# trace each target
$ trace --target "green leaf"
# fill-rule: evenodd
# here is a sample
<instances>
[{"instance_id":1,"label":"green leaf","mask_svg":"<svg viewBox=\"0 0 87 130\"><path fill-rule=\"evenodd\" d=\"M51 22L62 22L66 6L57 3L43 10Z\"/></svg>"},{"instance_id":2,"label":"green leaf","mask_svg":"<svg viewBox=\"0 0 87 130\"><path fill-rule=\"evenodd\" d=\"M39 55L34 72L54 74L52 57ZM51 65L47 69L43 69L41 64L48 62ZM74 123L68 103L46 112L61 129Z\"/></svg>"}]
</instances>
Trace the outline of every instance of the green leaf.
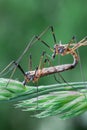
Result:
<instances>
[{"instance_id":1,"label":"green leaf","mask_svg":"<svg viewBox=\"0 0 87 130\"><path fill-rule=\"evenodd\" d=\"M37 91L37 87L33 86L23 86L23 84L21 82L13 80L6 79L0 78L0 100L3 101L19 101L18 104L15 105L16 108L22 108L23 111L37 111L38 114L32 116L34 116L38 118L43 118L45 117L58 115L59 117L63 119L67 119L78 115L84 113L87 109L87 97L86 99L87 93L87 87L86 89L87 82L78 82L68 83L68 86L66 83L49 85L45 86L39 86L38 89L38 94Z\"/></svg>"}]
</instances>

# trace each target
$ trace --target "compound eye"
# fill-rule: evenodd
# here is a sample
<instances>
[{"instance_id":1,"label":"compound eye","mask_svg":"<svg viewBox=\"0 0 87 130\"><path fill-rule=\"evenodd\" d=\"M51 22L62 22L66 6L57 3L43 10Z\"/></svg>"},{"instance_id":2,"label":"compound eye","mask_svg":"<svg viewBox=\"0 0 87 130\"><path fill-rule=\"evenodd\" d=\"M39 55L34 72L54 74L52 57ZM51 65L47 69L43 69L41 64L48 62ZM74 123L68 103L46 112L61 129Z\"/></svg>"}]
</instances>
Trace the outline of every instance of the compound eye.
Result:
<instances>
[{"instance_id":1,"label":"compound eye","mask_svg":"<svg viewBox=\"0 0 87 130\"><path fill-rule=\"evenodd\" d=\"M58 47L58 53L62 54L63 52L64 54L64 49L65 51L64 47L60 47L59 49Z\"/></svg>"}]
</instances>

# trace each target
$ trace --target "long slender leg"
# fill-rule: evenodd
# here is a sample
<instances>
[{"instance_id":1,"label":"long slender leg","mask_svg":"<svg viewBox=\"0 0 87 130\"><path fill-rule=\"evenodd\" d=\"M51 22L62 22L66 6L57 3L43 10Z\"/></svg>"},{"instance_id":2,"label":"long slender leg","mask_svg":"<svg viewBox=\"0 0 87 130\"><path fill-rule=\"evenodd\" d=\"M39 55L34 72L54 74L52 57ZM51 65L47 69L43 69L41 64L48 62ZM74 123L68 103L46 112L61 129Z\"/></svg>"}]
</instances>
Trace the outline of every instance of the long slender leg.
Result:
<instances>
[{"instance_id":1,"label":"long slender leg","mask_svg":"<svg viewBox=\"0 0 87 130\"><path fill-rule=\"evenodd\" d=\"M6 75L11 71L10 68L13 64L14 61L10 62L0 73L0 76L2 76ZM8 70L7 72L5 71Z\"/></svg>"},{"instance_id":2,"label":"long slender leg","mask_svg":"<svg viewBox=\"0 0 87 130\"><path fill-rule=\"evenodd\" d=\"M72 51L77 49L82 46L86 46L85 45L84 41L83 43L79 43L75 45L72 49ZM86 45L87 47L87 44Z\"/></svg>"},{"instance_id":3,"label":"long slender leg","mask_svg":"<svg viewBox=\"0 0 87 130\"><path fill-rule=\"evenodd\" d=\"M56 44L57 43L56 38L54 31L54 30L53 26L50 26L50 27L52 34L54 40L54 44Z\"/></svg>"},{"instance_id":4,"label":"long slender leg","mask_svg":"<svg viewBox=\"0 0 87 130\"><path fill-rule=\"evenodd\" d=\"M72 86L73 87L72 85L68 85L70 84L64 79L62 75L58 72L59 77L63 80L63 82L67 84L68 86ZM55 73L54 76L54 80L55 78L56 82L61 83L56 77ZM49 62L49 59L48 62L50 63L52 62ZM52 67L52 64L51 65Z\"/></svg>"},{"instance_id":5,"label":"long slender leg","mask_svg":"<svg viewBox=\"0 0 87 130\"><path fill-rule=\"evenodd\" d=\"M64 55L69 54L71 54L73 57L74 58L73 67L78 63L79 58L77 54L74 49L74 48L76 45L74 47L70 48L70 44L71 45L74 40L75 42L75 37L73 37L71 41L71 43L70 41L66 48L65 53Z\"/></svg>"},{"instance_id":6,"label":"long slender leg","mask_svg":"<svg viewBox=\"0 0 87 130\"><path fill-rule=\"evenodd\" d=\"M37 39L45 45L53 52L54 50L44 41L39 37L41 36L36 36L36 40ZM49 26L49 28L51 31L53 37L54 43L55 45L56 43L56 39L53 26ZM48 31L48 30L47 29L47 31Z\"/></svg>"},{"instance_id":7,"label":"long slender leg","mask_svg":"<svg viewBox=\"0 0 87 130\"><path fill-rule=\"evenodd\" d=\"M76 39L74 35L68 44L66 50L69 48L72 43L74 43L75 39Z\"/></svg>"},{"instance_id":8,"label":"long slender leg","mask_svg":"<svg viewBox=\"0 0 87 130\"><path fill-rule=\"evenodd\" d=\"M35 85L37 87L36 91L37 95L36 101L37 101L36 107L38 110L38 104L39 106L38 101L39 96L38 93L38 82L36 82Z\"/></svg>"},{"instance_id":9,"label":"long slender leg","mask_svg":"<svg viewBox=\"0 0 87 130\"><path fill-rule=\"evenodd\" d=\"M38 38L37 40L35 35L34 35L31 40L26 47L21 55L17 60L16 62L19 63L22 58L29 49L30 49L32 45L38 41ZM49 26L39 35L39 39L40 38L48 31L50 27Z\"/></svg>"},{"instance_id":10,"label":"long slender leg","mask_svg":"<svg viewBox=\"0 0 87 130\"><path fill-rule=\"evenodd\" d=\"M22 73L24 75L25 79L23 82L24 87L25 86L27 82L27 78L28 80L27 75L22 68L18 63L14 62L15 66L16 64L16 69L18 66L18 68ZM34 77L33 76L33 78L34 78ZM32 80L33 80L33 79L32 78Z\"/></svg>"},{"instance_id":11,"label":"long slender leg","mask_svg":"<svg viewBox=\"0 0 87 130\"><path fill-rule=\"evenodd\" d=\"M86 40L87 42L87 36L83 38L80 42L81 43L85 42Z\"/></svg>"},{"instance_id":12,"label":"long slender leg","mask_svg":"<svg viewBox=\"0 0 87 130\"><path fill-rule=\"evenodd\" d=\"M42 69L42 63L44 56L46 52L44 50L41 56L39 64L38 69Z\"/></svg>"},{"instance_id":13,"label":"long slender leg","mask_svg":"<svg viewBox=\"0 0 87 130\"><path fill-rule=\"evenodd\" d=\"M14 63L19 70L21 71L24 76L26 75L24 71L20 65L14 61Z\"/></svg>"},{"instance_id":14,"label":"long slender leg","mask_svg":"<svg viewBox=\"0 0 87 130\"><path fill-rule=\"evenodd\" d=\"M87 85L85 83L85 79L82 68L81 57L80 58L79 48L77 48L77 52L79 59L79 65L80 71L82 82L84 82L84 87L86 85L87 88ZM87 42L87 37L83 38L80 42L82 45L86 40ZM76 40L75 43L77 43Z\"/></svg>"},{"instance_id":15,"label":"long slender leg","mask_svg":"<svg viewBox=\"0 0 87 130\"><path fill-rule=\"evenodd\" d=\"M39 71L42 67L42 63L45 53L45 52L44 50L41 56L40 61L38 67L37 66L32 80L36 82L37 84L40 76L40 72ZM37 97L37 109L38 107L38 84L37 87L37 91L36 89Z\"/></svg>"},{"instance_id":16,"label":"long slender leg","mask_svg":"<svg viewBox=\"0 0 87 130\"><path fill-rule=\"evenodd\" d=\"M27 79L27 75L22 68L18 63L14 62L14 63L22 73ZM35 73L33 77L32 76L32 81L36 80L37 78L37 76L38 66L35 71ZM26 83L26 79L23 83L24 86ZM31 59L31 54L30 57Z\"/></svg>"},{"instance_id":17,"label":"long slender leg","mask_svg":"<svg viewBox=\"0 0 87 130\"><path fill-rule=\"evenodd\" d=\"M31 39L30 41L22 53L16 61L16 63L19 63L28 50L30 49L32 45L36 43L38 40L38 38L37 40L35 34ZM41 37L48 31L50 27L49 26L38 36ZM9 69L11 70L15 67L13 66Z\"/></svg>"},{"instance_id":18,"label":"long slender leg","mask_svg":"<svg viewBox=\"0 0 87 130\"><path fill-rule=\"evenodd\" d=\"M7 87L9 83L15 72L17 68L18 67L20 71L21 71L24 76L26 75L24 71L20 65L14 61L13 60L13 64L16 66L13 70L8 82L7 81L6 87Z\"/></svg>"},{"instance_id":19,"label":"long slender leg","mask_svg":"<svg viewBox=\"0 0 87 130\"><path fill-rule=\"evenodd\" d=\"M7 65L0 73L0 75L5 75L9 73L11 70L10 68L13 64L13 68L14 68L10 76L9 80L6 85L6 87L7 87L9 83L15 72L18 67L19 69L25 77L25 75L26 75L24 71L20 65L14 61L11 61L13 62L9 62L11 63ZM10 69L4 74L3 73L8 69Z\"/></svg>"},{"instance_id":20,"label":"long slender leg","mask_svg":"<svg viewBox=\"0 0 87 130\"><path fill-rule=\"evenodd\" d=\"M81 40L81 41L74 45L73 46L71 51L75 51L77 49L82 46L87 46L87 37L86 37Z\"/></svg>"},{"instance_id":21,"label":"long slender leg","mask_svg":"<svg viewBox=\"0 0 87 130\"><path fill-rule=\"evenodd\" d=\"M15 66L9 79L8 83L6 84L6 88L7 87L9 83L15 72L17 68L18 67L20 71L21 71L24 76L25 74L25 73L21 66L17 63L14 61L11 62L11 63L4 68L5 69L1 71L0 74L1 75L9 68L10 68L10 65L11 67L13 63ZM7 73L6 74L12 70L9 69Z\"/></svg>"},{"instance_id":22,"label":"long slender leg","mask_svg":"<svg viewBox=\"0 0 87 130\"><path fill-rule=\"evenodd\" d=\"M47 57L44 61L43 65L43 69L44 67L47 62L52 66L52 65L49 59ZM54 79L59 83L61 83L56 77L54 73Z\"/></svg>"},{"instance_id":23,"label":"long slender leg","mask_svg":"<svg viewBox=\"0 0 87 130\"><path fill-rule=\"evenodd\" d=\"M46 52L44 50L41 56L39 64L35 71L34 78L34 79L38 79L36 78L40 79L39 78L40 73L37 71L41 70L43 66L42 67L42 62L45 54ZM37 87L37 92L36 90L37 94L37 109L38 107L38 84ZM37 73L38 72L38 75ZM37 83L37 82L36 81L36 83Z\"/></svg>"},{"instance_id":24,"label":"long slender leg","mask_svg":"<svg viewBox=\"0 0 87 130\"><path fill-rule=\"evenodd\" d=\"M37 66L35 72L34 76L36 76L38 69L38 68Z\"/></svg>"},{"instance_id":25,"label":"long slender leg","mask_svg":"<svg viewBox=\"0 0 87 130\"><path fill-rule=\"evenodd\" d=\"M37 39L46 46L53 52L53 49L44 41L38 36L36 36L36 40Z\"/></svg>"},{"instance_id":26,"label":"long slender leg","mask_svg":"<svg viewBox=\"0 0 87 130\"><path fill-rule=\"evenodd\" d=\"M33 36L31 40L26 47L22 53L20 57L19 55L19 57L16 61L16 63L19 63L20 62L22 58L31 47L34 43L38 41L39 40L34 37L36 36ZM10 66L10 70L9 68L8 72L5 73L5 76L7 74L14 69L15 70L16 70L14 64L12 67L11 65L13 64L13 60L7 67L4 68L6 69L2 69L4 70L0 72L1 76ZM38 36L41 37L49 30L49 26Z\"/></svg>"},{"instance_id":27,"label":"long slender leg","mask_svg":"<svg viewBox=\"0 0 87 130\"><path fill-rule=\"evenodd\" d=\"M55 45L57 43L55 35L53 26L51 26L51 31L53 36L54 42ZM66 83L69 84L67 82L60 73L58 73L59 77ZM55 73L54 75L54 79L59 83L61 83L56 77ZM52 65L52 64L51 63L51 65Z\"/></svg>"},{"instance_id":28,"label":"long slender leg","mask_svg":"<svg viewBox=\"0 0 87 130\"><path fill-rule=\"evenodd\" d=\"M37 87L36 91L37 95L37 109L38 107L38 81L34 82L36 83L36 87ZM35 76L37 76L37 72L39 68L37 66L35 72L33 79L33 80L38 77Z\"/></svg>"},{"instance_id":29,"label":"long slender leg","mask_svg":"<svg viewBox=\"0 0 87 130\"><path fill-rule=\"evenodd\" d=\"M30 53L29 60L29 69L31 72L32 68L32 55Z\"/></svg>"},{"instance_id":30,"label":"long slender leg","mask_svg":"<svg viewBox=\"0 0 87 130\"><path fill-rule=\"evenodd\" d=\"M69 83L64 79L62 75L58 72L59 77L61 78L64 83L65 83L69 86L74 87L71 85L69 85ZM61 83L56 77L55 73L54 75L54 79L59 83ZM53 66L51 62L49 62L51 60L48 60L48 61L51 66Z\"/></svg>"},{"instance_id":31,"label":"long slender leg","mask_svg":"<svg viewBox=\"0 0 87 130\"><path fill-rule=\"evenodd\" d=\"M10 68L6 74L7 74L11 71L13 70L12 74L11 74L10 78L12 78L12 77L15 72L17 67L16 67L13 65L12 67L12 64L14 64L17 66L17 65L20 61L24 55L35 41L36 41L35 36L34 37L33 36L31 40L21 55L17 60L16 62L13 61L3 69L0 73L1 76L10 66ZM6 86L8 86L8 85L10 81L9 79L9 81ZM18 68L20 68L19 66L18 64ZM33 43L34 38L35 40ZM20 70L21 70L22 69L20 69ZM23 74L23 71L22 72Z\"/></svg>"},{"instance_id":32,"label":"long slender leg","mask_svg":"<svg viewBox=\"0 0 87 130\"><path fill-rule=\"evenodd\" d=\"M26 47L19 58L18 58L16 62L19 63L20 61L26 53L37 40L36 39L34 35L31 40Z\"/></svg>"},{"instance_id":33,"label":"long slender leg","mask_svg":"<svg viewBox=\"0 0 87 130\"><path fill-rule=\"evenodd\" d=\"M47 62L51 65L49 66L53 66L51 61L49 60L48 55L44 54L46 55L46 59L44 60L43 67L43 69L45 65ZM59 77L66 83L69 85L68 83L58 71L58 73ZM59 83L61 83L56 77L55 73L54 75L54 79Z\"/></svg>"}]
</instances>

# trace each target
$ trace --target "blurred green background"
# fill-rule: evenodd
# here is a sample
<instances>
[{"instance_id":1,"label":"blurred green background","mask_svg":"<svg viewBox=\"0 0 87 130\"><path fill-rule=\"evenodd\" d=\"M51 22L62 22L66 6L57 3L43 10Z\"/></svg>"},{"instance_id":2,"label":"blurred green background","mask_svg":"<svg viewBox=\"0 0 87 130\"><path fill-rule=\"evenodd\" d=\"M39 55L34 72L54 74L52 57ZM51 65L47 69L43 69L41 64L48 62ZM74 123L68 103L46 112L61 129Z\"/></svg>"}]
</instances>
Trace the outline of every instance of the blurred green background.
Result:
<instances>
[{"instance_id":1,"label":"blurred green background","mask_svg":"<svg viewBox=\"0 0 87 130\"><path fill-rule=\"evenodd\" d=\"M18 60L16 59L20 56L24 49L31 39L33 35L37 35L41 33L47 26L52 25L54 26L55 32L55 33L58 43L61 39L62 43L67 43L71 39L73 35L76 36L76 40L78 41L85 37L87 34L87 0L32 0L0 0L0 70L1 70L8 64L13 60ZM23 112L19 109L15 109L13 105L17 102L9 103L5 102L1 102L0 105L0 130L30 130L28 129L35 130L68 130L66 129L75 130L87 130L87 125L86 121L87 119L87 115L85 114L82 115L69 120L65 120L65 121L59 119L58 116L46 118L44 119L38 119L30 117L30 113L26 112ZM31 53L33 58L32 57L33 65L33 70L39 64L39 60L43 50L47 50L46 51L49 55L53 55L52 54L49 49L39 42L35 43L37 44L34 44L21 61L22 66L25 71L28 71L29 58L29 54ZM75 69L68 71L62 73L63 77L69 82L76 81L82 81L80 70L80 66L78 65ZM84 80L86 80L87 66L86 68L87 62L87 55L86 57L87 51L87 47L81 47L79 50L81 61L82 69L84 77ZM56 83L52 75L47 77L43 78L38 82L39 85L44 84L51 84ZM52 48L53 46L53 40L50 31L43 36L43 40L45 40ZM60 62L64 64L65 63L70 63L73 61L71 56L64 56L66 57L61 57ZM23 76L18 70L14 76L13 78L18 80L23 81ZM58 63L58 57L57 59L56 57L54 65ZM9 75L6 76L9 77Z\"/></svg>"}]
</instances>

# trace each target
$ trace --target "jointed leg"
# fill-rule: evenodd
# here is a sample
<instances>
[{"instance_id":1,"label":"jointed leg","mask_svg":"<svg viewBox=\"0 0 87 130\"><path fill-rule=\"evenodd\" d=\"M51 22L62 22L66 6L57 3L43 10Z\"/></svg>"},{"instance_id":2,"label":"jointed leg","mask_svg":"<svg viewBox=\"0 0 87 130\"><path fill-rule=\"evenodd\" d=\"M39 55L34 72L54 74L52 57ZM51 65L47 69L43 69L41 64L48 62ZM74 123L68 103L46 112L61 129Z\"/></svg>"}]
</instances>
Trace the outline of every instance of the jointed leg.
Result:
<instances>
[{"instance_id":1,"label":"jointed leg","mask_svg":"<svg viewBox=\"0 0 87 130\"><path fill-rule=\"evenodd\" d=\"M52 52L54 51L47 43L40 38L40 36L36 36L36 40L37 39L42 43L48 47ZM49 26L49 28L51 31L53 37L54 43L55 45L56 43L56 39L54 31L53 26ZM47 29L47 31L48 31L48 30Z\"/></svg>"},{"instance_id":2,"label":"jointed leg","mask_svg":"<svg viewBox=\"0 0 87 130\"><path fill-rule=\"evenodd\" d=\"M14 61L12 63L7 66L8 68L9 66L9 65L13 64L17 67L14 67L14 68L8 82L6 85L6 87L7 87L9 83L15 72L17 68L18 67L20 71L21 71L24 76L25 76L25 72L24 71L20 65Z\"/></svg>"},{"instance_id":3,"label":"jointed leg","mask_svg":"<svg viewBox=\"0 0 87 130\"><path fill-rule=\"evenodd\" d=\"M48 26L38 37L37 39L36 36L33 36L32 38L26 47L21 55L17 60L16 62L19 63L22 58L25 54L31 47L36 41L37 43L38 38L41 38L50 28L50 26Z\"/></svg>"},{"instance_id":4,"label":"jointed leg","mask_svg":"<svg viewBox=\"0 0 87 130\"><path fill-rule=\"evenodd\" d=\"M68 44L66 49L67 51L71 44L73 44L75 41L75 37L74 35Z\"/></svg>"},{"instance_id":5,"label":"jointed leg","mask_svg":"<svg viewBox=\"0 0 87 130\"><path fill-rule=\"evenodd\" d=\"M33 70L32 69L32 55L30 53L29 62L29 71Z\"/></svg>"},{"instance_id":6,"label":"jointed leg","mask_svg":"<svg viewBox=\"0 0 87 130\"><path fill-rule=\"evenodd\" d=\"M0 75L4 73L13 63L16 67L14 67L14 69L18 67L19 69L23 74L24 76L25 74L25 73L20 65L14 61L12 61L5 69L0 72Z\"/></svg>"},{"instance_id":7,"label":"jointed leg","mask_svg":"<svg viewBox=\"0 0 87 130\"><path fill-rule=\"evenodd\" d=\"M38 69L42 69L42 63L44 56L46 52L44 50L41 56L39 64Z\"/></svg>"},{"instance_id":8,"label":"jointed leg","mask_svg":"<svg viewBox=\"0 0 87 130\"><path fill-rule=\"evenodd\" d=\"M45 41L41 40L42 39L38 36L36 36L36 40L37 39L42 43L45 45L53 52L53 50Z\"/></svg>"},{"instance_id":9,"label":"jointed leg","mask_svg":"<svg viewBox=\"0 0 87 130\"><path fill-rule=\"evenodd\" d=\"M81 43L85 42L86 40L87 42L87 36L83 38L80 42Z\"/></svg>"},{"instance_id":10,"label":"jointed leg","mask_svg":"<svg viewBox=\"0 0 87 130\"><path fill-rule=\"evenodd\" d=\"M53 66L51 61L49 59L47 55L46 54L46 59L44 60L43 67L44 69L44 66L47 62L51 65L49 66ZM58 74L63 81L69 85L67 81L63 78L61 74L58 72ZM59 83L61 83L56 77L55 73L54 75L54 79Z\"/></svg>"},{"instance_id":11,"label":"jointed leg","mask_svg":"<svg viewBox=\"0 0 87 130\"><path fill-rule=\"evenodd\" d=\"M13 62L15 61L10 62L0 73L0 77L1 76L8 74L14 67L11 65L15 64ZM6 71L8 68L9 70L6 72ZM11 68L11 66L12 66L12 67ZM5 73L5 74L4 75L4 73Z\"/></svg>"},{"instance_id":12,"label":"jointed leg","mask_svg":"<svg viewBox=\"0 0 87 130\"><path fill-rule=\"evenodd\" d=\"M87 46L87 37L86 37L81 40L81 41L74 45L74 47L72 47L72 51L74 51L80 47L83 46Z\"/></svg>"},{"instance_id":13,"label":"jointed leg","mask_svg":"<svg viewBox=\"0 0 87 130\"><path fill-rule=\"evenodd\" d=\"M87 46L87 42L82 42L84 43L78 43L71 49L74 50L75 50L82 46Z\"/></svg>"},{"instance_id":14,"label":"jointed leg","mask_svg":"<svg viewBox=\"0 0 87 130\"><path fill-rule=\"evenodd\" d=\"M55 35L53 26L50 26L50 27L52 34L54 40L54 44L56 44L57 43Z\"/></svg>"}]
</instances>

